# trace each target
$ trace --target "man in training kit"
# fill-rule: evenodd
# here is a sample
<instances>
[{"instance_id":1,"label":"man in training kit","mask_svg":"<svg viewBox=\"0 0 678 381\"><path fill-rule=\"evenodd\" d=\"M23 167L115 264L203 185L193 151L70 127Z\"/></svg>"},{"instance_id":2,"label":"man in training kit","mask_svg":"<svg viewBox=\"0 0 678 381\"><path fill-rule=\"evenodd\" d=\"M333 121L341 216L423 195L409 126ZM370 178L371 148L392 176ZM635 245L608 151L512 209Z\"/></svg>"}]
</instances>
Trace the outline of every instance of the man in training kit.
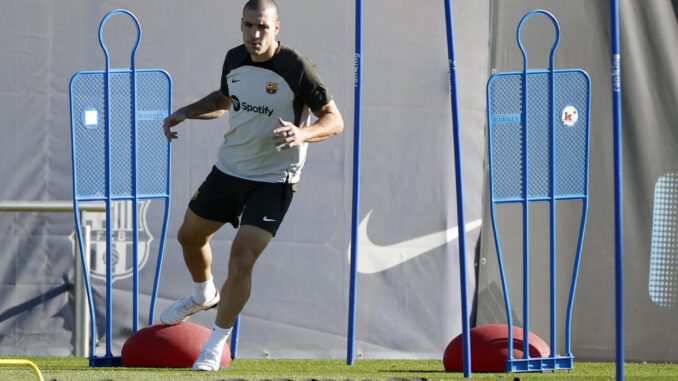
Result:
<instances>
[{"instance_id":1,"label":"man in training kit","mask_svg":"<svg viewBox=\"0 0 678 381\"><path fill-rule=\"evenodd\" d=\"M229 111L230 127L219 150L217 162L190 202L178 234L185 262L194 282L193 294L169 306L159 318L166 325L178 324L197 312L219 306L212 333L193 366L193 370L215 371L220 369L221 356L232 327L250 295L252 269L257 259L275 234L291 202L306 157L307 143L325 140L343 131L343 118L312 62L292 48L275 40L280 28L277 6L273 0L250 0L244 6L241 27L244 44L228 51L223 66L220 89L194 103L179 109L165 119L163 127L168 139L177 139L177 132L170 129L186 119L214 119ZM227 278L219 294L212 280L210 239L227 222L238 230L231 247ZM318 119L313 124L304 126L310 109Z\"/></svg>"}]
</instances>

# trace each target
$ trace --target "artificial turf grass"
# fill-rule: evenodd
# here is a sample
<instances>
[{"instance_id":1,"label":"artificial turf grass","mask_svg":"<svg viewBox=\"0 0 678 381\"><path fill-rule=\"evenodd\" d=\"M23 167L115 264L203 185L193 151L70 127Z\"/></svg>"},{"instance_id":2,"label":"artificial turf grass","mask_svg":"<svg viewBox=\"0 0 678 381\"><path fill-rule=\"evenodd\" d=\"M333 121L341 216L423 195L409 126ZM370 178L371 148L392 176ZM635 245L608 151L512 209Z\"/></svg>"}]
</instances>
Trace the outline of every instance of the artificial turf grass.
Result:
<instances>
[{"instance_id":1,"label":"artificial turf grass","mask_svg":"<svg viewBox=\"0 0 678 381\"><path fill-rule=\"evenodd\" d=\"M458 372L445 372L441 360L357 360L353 366L349 366L342 360L235 359L229 368L216 372L194 372L186 368L137 368L129 367L107 368L89 368L87 358L61 357L8 356L3 358L27 359L34 362L40 369L45 380L68 381L133 381L208 380L212 381L229 380L337 380L393 380L464 380L463 374ZM558 371L551 373L486 373L474 372L471 379L491 381L499 380L512 381L516 379L522 380L613 380L615 376L615 363L595 363L575 362L575 369L568 371ZM647 364L627 363L625 367L626 380L667 380L678 379L678 364ZM0 370L0 381L21 381L38 380L29 367L3 366Z\"/></svg>"}]
</instances>

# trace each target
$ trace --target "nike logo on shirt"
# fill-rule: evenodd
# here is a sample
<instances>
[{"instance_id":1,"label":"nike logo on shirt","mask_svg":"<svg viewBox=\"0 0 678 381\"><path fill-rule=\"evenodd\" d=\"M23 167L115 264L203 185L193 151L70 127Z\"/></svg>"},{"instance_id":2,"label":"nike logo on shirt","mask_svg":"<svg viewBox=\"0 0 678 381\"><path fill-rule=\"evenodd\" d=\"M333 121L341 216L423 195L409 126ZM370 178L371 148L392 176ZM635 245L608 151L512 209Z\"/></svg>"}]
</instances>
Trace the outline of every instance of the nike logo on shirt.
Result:
<instances>
[{"instance_id":1,"label":"nike logo on shirt","mask_svg":"<svg viewBox=\"0 0 678 381\"><path fill-rule=\"evenodd\" d=\"M266 222L274 222L277 220L273 219L270 218L266 216L264 218L263 216L263 221Z\"/></svg>"}]
</instances>

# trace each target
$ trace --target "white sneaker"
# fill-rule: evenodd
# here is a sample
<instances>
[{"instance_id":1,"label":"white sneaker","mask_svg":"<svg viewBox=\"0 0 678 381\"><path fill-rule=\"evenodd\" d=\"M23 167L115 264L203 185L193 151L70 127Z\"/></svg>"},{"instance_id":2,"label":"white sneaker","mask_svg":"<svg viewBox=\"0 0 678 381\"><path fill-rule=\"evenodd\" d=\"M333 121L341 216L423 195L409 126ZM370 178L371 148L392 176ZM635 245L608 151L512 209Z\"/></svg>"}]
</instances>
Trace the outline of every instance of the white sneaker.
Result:
<instances>
[{"instance_id":1,"label":"white sneaker","mask_svg":"<svg viewBox=\"0 0 678 381\"><path fill-rule=\"evenodd\" d=\"M200 311L211 309L216 307L220 300L220 296L217 291L215 297L207 302L205 305L201 305L194 302L192 296L189 296L174 303L164 310L160 317L160 321L167 325L175 325L188 319L192 315Z\"/></svg>"},{"instance_id":2,"label":"white sneaker","mask_svg":"<svg viewBox=\"0 0 678 381\"><path fill-rule=\"evenodd\" d=\"M198 371L219 371L221 368L221 361L222 353L219 351L211 350L207 349L203 349L200 355L193 365L191 370Z\"/></svg>"}]
</instances>

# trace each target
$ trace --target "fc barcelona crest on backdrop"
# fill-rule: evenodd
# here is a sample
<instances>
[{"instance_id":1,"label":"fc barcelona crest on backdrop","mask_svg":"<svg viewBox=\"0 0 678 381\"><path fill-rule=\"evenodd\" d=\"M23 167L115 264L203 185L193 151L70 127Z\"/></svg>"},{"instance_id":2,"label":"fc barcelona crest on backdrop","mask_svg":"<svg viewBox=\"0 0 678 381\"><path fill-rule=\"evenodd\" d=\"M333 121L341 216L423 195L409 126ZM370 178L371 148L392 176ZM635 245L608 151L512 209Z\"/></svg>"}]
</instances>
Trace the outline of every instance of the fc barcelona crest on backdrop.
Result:
<instances>
[{"instance_id":1,"label":"fc barcelona crest on backdrop","mask_svg":"<svg viewBox=\"0 0 678 381\"><path fill-rule=\"evenodd\" d=\"M278 88L278 84L275 82L269 82L267 83L266 92L270 94L274 94L277 92Z\"/></svg>"},{"instance_id":2,"label":"fc barcelona crest on backdrop","mask_svg":"<svg viewBox=\"0 0 678 381\"><path fill-rule=\"evenodd\" d=\"M126 278L132 276L133 270L133 229L132 206L131 201L120 201L112 204L112 213L113 217L112 226L112 276L113 280ZM94 278L106 280L106 222L105 213L98 213L90 212L86 216L82 223L91 226L90 251L90 275ZM139 201L138 214L139 218L138 231L138 267L140 271L147 262L150 252L150 246L153 238L147 225L147 214L150 200ZM76 246L75 231L70 236L71 243Z\"/></svg>"}]
</instances>

